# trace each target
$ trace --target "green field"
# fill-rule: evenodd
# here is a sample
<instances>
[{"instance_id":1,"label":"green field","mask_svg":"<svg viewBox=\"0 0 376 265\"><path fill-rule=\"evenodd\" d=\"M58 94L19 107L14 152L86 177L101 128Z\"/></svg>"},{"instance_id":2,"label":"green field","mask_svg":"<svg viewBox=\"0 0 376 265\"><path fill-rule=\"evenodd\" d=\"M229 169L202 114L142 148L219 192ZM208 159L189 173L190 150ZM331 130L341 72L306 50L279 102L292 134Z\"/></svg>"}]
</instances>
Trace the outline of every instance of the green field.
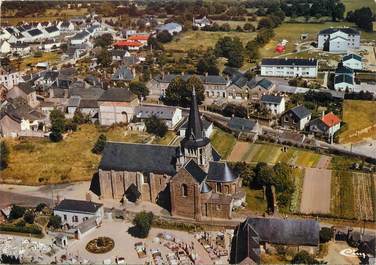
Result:
<instances>
[{"instance_id":1,"label":"green field","mask_svg":"<svg viewBox=\"0 0 376 265\"><path fill-rule=\"evenodd\" d=\"M304 177L305 170L301 168L294 168L293 170L294 180L295 190L292 196L291 201L290 208L290 212L299 212L300 210L300 204L301 200L302 192Z\"/></svg>"},{"instance_id":2,"label":"green field","mask_svg":"<svg viewBox=\"0 0 376 265\"><path fill-rule=\"evenodd\" d=\"M108 140L134 142L144 143L150 140L150 135L142 133L129 133L125 134L125 129L120 127L103 130L92 125L82 125L79 130L69 135L62 141L58 143L53 143L46 139L40 139L16 140L12 139L6 140L10 147L9 167L1 172L1 178L3 182L10 183L20 183L30 185L35 185L47 183L60 183L70 181L74 181L89 180L97 169L100 158L100 156L92 153L91 150L101 132L106 134Z\"/></svg>"},{"instance_id":3,"label":"green field","mask_svg":"<svg viewBox=\"0 0 376 265\"><path fill-rule=\"evenodd\" d=\"M211 142L213 146L219 153L222 157L222 159L226 159L227 157L230 153L236 142L236 141L235 137L231 134L227 133L220 129L216 128L213 133L211 137Z\"/></svg>"},{"instance_id":4,"label":"green field","mask_svg":"<svg viewBox=\"0 0 376 265\"><path fill-rule=\"evenodd\" d=\"M206 49L210 47L214 47L218 39L225 36L235 37L239 37L242 42L243 42L244 46L248 41L252 40L256 35L255 31L251 33L237 32L218 32L196 31L189 31L182 33L174 38L171 42L164 45L165 49L185 52L191 49Z\"/></svg>"},{"instance_id":5,"label":"green field","mask_svg":"<svg viewBox=\"0 0 376 265\"><path fill-rule=\"evenodd\" d=\"M281 145L273 144L255 143L255 144L244 142L238 142L235 146L229 157L229 160L234 161L243 161L252 163L263 162L270 164L274 164L278 162L285 162L296 166L305 167L315 167L320 159L320 155L313 152L291 147L287 147L287 151L283 151L283 147Z\"/></svg>"},{"instance_id":6,"label":"green field","mask_svg":"<svg viewBox=\"0 0 376 265\"><path fill-rule=\"evenodd\" d=\"M354 204L353 186L352 177L352 173L348 171L333 171L331 187L332 191L331 200L331 213L338 217L350 218L350 219L355 217Z\"/></svg>"},{"instance_id":7,"label":"green field","mask_svg":"<svg viewBox=\"0 0 376 265\"><path fill-rule=\"evenodd\" d=\"M339 141L342 143L353 143L361 140L365 138L370 137L376 138L376 128L373 129L367 132L362 133L358 135L352 135L358 131L373 125L376 124L376 102L374 101L345 100L343 106L343 120L346 124L346 128L340 135Z\"/></svg>"},{"instance_id":8,"label":"green field","mask_svg":"<svg viewBox=\"0 0 376 265\"><path fill-rule=\"evenodd\" d=\"M359 9L363 7L369 7L372 9L373 13L376 13L376 2L373 0L342 0L346 7L346 12L353 10Z\"/></svg>"},{"instance_id":9,"label":"green field","mask_svg":"<svg viewBox=\"0 0 376 265\"><path fill-rule=\"evenodd\" d=\"M60 55L56 52L42 52L42 56L40 57L31 56L27 57L21 59L21 61L16 60L12 60L11 63L16 69L20 68L21 71L25 70L29 65L34 66L38 63L43 62L48 62L50 66L53 65L57 64L60 60Z\"/></svg>"}]
</instances>

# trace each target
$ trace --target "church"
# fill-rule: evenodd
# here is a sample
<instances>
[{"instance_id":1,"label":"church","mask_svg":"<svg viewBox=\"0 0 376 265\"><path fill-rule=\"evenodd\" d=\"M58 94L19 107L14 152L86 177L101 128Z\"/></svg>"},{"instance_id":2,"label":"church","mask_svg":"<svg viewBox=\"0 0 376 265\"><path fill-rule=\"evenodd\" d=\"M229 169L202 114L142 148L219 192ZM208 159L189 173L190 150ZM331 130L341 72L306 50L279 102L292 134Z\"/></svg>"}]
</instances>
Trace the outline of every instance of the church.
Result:
<instances>
[{"instance_id":1,"label":"church","mask_svg":"<svg viewBox=\"0 0 376 265\"><path fill-rule=\"evenodd\" d=\"M106 199L127 200L133 201L140 200L159 204L170 211L173 216L179 216L197 220L202 220L213 218L231 219L233 208L239 207L245 200L245 194L241 188L241 179L233 173L226 161L221 160L220 156L211 144L210 139L206 137L198 107L195 91L193 89L187 129L179 146L171 146L147 144L141 144L114 142L107 142L104 149L98 172L100 191L100 198Z\"/></svg>"}]
</instances>

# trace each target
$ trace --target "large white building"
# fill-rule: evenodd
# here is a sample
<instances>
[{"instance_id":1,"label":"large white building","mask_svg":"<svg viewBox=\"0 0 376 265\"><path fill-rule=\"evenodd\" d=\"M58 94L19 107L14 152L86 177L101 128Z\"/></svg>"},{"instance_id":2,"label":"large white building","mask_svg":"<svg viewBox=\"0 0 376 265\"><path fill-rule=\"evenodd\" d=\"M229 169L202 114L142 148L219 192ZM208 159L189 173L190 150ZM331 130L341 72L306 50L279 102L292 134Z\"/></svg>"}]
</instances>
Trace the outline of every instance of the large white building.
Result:
<instances>
[{"instance_id":1,"label":"large white building","mask_svg":"<svg viewBox=\"0 0 376 265\"><path fill-rule=\"evenodd\" d=\"M54 215L59 216L62 221L62 225L70 228L72 227L76 227L80 224L92 218L96 218L97 223L100 223L104 216L104 209L103 204L96 203L88 201L64 199L54 208Z\"/></svg>"},{"instance_id":2,"label":"large white building","mask_svg":"<svg viewBox=\"0 0 376 265\"><path fill-rule=\"evenodd\" d=\"M354 70L362 70L363 68L362 57L358 55L354 54L349 54L345 56L342 59L343 66L345 66Z\"/></svg>"},{"instance_id":3,"label":"large white building","mask_svg":"<svg viewBox=\"0 0 376 265\"><path fill-rule=\"evenodd\" d=\"M360 34L357 30L350 28L329 28L323 30L319 32L318 37L318 48L322 49L326 51L335 52L345 52L351 49L358 49L360 46Z\"/></svg>"},{"instance_id":4,"label":"large white building","mask_svg":"<svg viewBox=\"0 0 376 265\"><path fill-rule=\"evenodd\" d=\"M354 91L354 83L355 85L354 76L354 70L350 68L345 66L341 63L340 63L337 68L335 72L334 83L334 89L338 91Z\"/></svg>"},{"instance_id":5,"label":"large white building","mask_svg":"<svg viewBox=\"0 0 376 265\"><path fill-rule=\"evenodd\" d=\"M264 76L289 77L300 77L313 78L317 77L318 67L318 61L315 59L299 59L277 58L266 58L262 59L261 66L261 75Z\"/></svg>"}]
</instances>

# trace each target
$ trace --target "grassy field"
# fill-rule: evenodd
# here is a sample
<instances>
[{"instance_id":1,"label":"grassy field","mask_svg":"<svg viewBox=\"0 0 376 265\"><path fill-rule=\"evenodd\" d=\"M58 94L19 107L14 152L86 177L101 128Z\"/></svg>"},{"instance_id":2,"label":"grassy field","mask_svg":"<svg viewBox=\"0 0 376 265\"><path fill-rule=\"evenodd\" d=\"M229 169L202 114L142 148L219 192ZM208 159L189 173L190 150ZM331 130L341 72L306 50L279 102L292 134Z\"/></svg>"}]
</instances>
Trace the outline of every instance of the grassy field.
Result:
<instances>
[{"instance_id":1,"label":"grassy field","mask_svg":"<svg viewBox=\"0 0 376 265\"><path fill-rule=\"evenodd\" d=\"M214 147L219 153L222 157L222 159L226 159L229 154L230 154L232 149L236 142L236 140L234 136L221 130L217 128L216 128L213 133L211 138L211 142Z\"/></svg>"},{"instance_id":2,"label":"grassy field","mask_svg":"<svg viewBox=\"0 0 376 265\"><path fill-rule=\"evenodd\" d=\"M376 128L367 132L362 133L358 135L350 136L358 131L373 125L376 124L376 102L374 101L345 100L343 106L343 120L346 124L347 128L340 134L339 141L342 143L353 143L361 140L365 138L370 137L376 138Z\"/></svg>"},{"instance_id":3,"label":"grassy field","mask_svg":"<svg viewBox=\"0 0 376 265\"><path fill-rule=\"evenodd\" d=\"M22 58L19 66L21 71L25 70L29 65L34 66L38 63L41 62L48 62L50 66L55 64L60 61L60 55L56 52L43 52L41 57L37 57L31 56L23 58ZM11 63L17 70L18 68L18 60L15 60L11 61Z\"/></svg>"},{"instance_id":4,"label":"grassy field","mask_svg":"<svg viewBox=\"0 0 376 265\"><path fill-rule=\"evenodd\" d=\"M372 12L376 13L376 2L373 0L342 0L346 7L346 12L350 12L349 11L358 9L364 7L369 7L374 11Z\"/></svg>"},{"instance_id":5,"label":"grassy field","mask_svg":"<svg viewBox=\"0 0 376 265\"><path fill-rule=\"evenodd\" d=\"M82 125L79 130L69 135L62 141L58 143L53 143L46 139L33 139L20 141L18 140L9 140L10 152L10 158L9 167L0 173L2 180L7 183L19 183L31 185L35 185L47 183L59 183L71 181L89 180L97 169L100 158L100 156L92 153L91 150L100 133L106 134L108 140L118 141L139 142L147 142L150 138L149 134L132 133L124 134L125 130L119 127L106 130L101 130L92 125Z\"/></svg>"},{"instance_id":6,"label":"grassy field","mask_svg":"<svg viewBox=\"0 0 376 265\"><path fill-rule=\"evenodd\" d=\"M300 208L300 204L302 195L302 191L304 178L304 169L300 168L296 168L293 170L294 180L295 190L292 196L290 207L290 211L296 213L294 212L299 212Z\"/></svg>"},{"instance_id":7,"label":"grassy field","mask_svg":"<svg viewBox=\"0 0 376 265\"><path fill-rule=\"evenodd\" d=\"M173 139L175 138L176 134L172 131L168 131L165 136L161 138L157 137L154 139L152 143L155 144L166 145L170 144Z\"/></svg>"},{"instance_id":8,"label":"grassy field","mask_svg":"<svg viewBox=\"0 0 376 265\"><path fill-rule=\"evenodd\" d=\"M354 204L353 184L352 177L352 173L348 171L333 171L331 187L332 191L331 192L331 213L338 217L342 217L351 219L355 217Z\"/></svg>"},{"instance_id":9,"label":"grassy field","mask_svg":"<svg viewBox=\"0 0 376 265\"><path fill-rule=\"evenodd\" d=\"M354 23L342 22L327 22L318 24L310 23L284 23L279 27L274 29L275 33L276 33L272 40L260 50L261 57L270 57L279 55L274 50L277 44L285 38L288 42L286 49L286 54L294 51L296 47L295 44L301 41L300 37L302 33L309 33L308 38L303 42L316 41L317 39L317 33L321 30L326 28L333 27L354 26ZM376 34L374 31L373 33L361 32L362 40L369 40L376 39Z\"/></svg>"},{"instance_id":10,"label":"grassy field","mask_svg":"<svg viewBox=\"0 0 376 265\"><path fill-rule=\"evenodd\" d=\"M242 41L244 45L249 41L253 39L256 35L256 33L233 32L217 32L195 31L188 31L183 33L182 33L176 37L169 43L163 46L168 50L173 50L185 52L192 48L197 49L206 49L210 47L214 47L218 39L225 36L235 37L239 37L241 41Z\"/></svg>"},{"instance_id":11,"label":"grassy field","mask_svg":"<svg viewBox=\"0 0 376 265\"><path fill-rule=\"evenodd\" d=\"M252 189L245 187L244 190L246 193L246 201L247 205L244 210L240 210L239 213L252 211L250 212L254 213L261 214L265 212L267 209L267 203L263 196L263 191L262 189L258 190Z\"/></svg>"},{"instance_id":12,"label":"grassy field","mask_svg":"<svg viewBox=\"0 0 376 265\"><path fill-rule=\"evenodd\" d=\"M229 160L236 161L241 161L257 163L258 162L265 162L269 164L274 164L278 162L285 162L294 165L304 167L315 167L320 159L320 155L316 153L309 151L304 150L291 147L288 147L286 152L284 152L281 145L273 144L260 144L256 143L254 144L246 142L238 142L233 151L229 157Z\"/></svg>"}]
</instances>

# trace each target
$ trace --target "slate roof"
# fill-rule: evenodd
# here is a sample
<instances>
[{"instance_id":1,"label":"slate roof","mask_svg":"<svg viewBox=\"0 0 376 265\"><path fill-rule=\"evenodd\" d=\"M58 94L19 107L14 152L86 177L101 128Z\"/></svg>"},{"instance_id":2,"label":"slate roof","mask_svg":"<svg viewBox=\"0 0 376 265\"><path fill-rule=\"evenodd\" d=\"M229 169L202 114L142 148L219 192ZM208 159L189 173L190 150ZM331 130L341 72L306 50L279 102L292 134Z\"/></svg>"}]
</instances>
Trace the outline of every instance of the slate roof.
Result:
<instances>
[{"instance_id":1,"label":"slate roof","mask_svg":"<svg viewBox=\"0 0 376 265\"><path fill-rule=\"evenodd\" d=\"M346 74L338 74L340 75L336 75L334 81L335 84L344 83L350 84L353 85L353 80L352 76L350 76Z\"/></svg>"},{"instance_id":2,"label":"slate roof","mask_svg":"<svg viewBox=\"0 0 376 265\"><path fill-rule=\"evenodd\" d=\"M93 202L80 200L64 199L54 208L54 210L63 211L65 211L77 213L86 213L93 214L97 212L99 208L103 206L103 204L95 203Z\"/></svg>"},{"instance_id":3,"label":"slate roof","mask_svg":"<svg viewBox=\"0 0 376 265\"><path fill-rule=\"evenodd\" d=\"M260 100L262 102L267 103L280 104L282 101L283 97L279 96L267 95L263 95Z\"/></svg>"},{"instance_id":4,"label":"slate roof","mask_svg":"<svg viewBox=\"0 0 376 265\"><path fill-rule=\"evenodd\" d=\"M209 163L209 167L207 181L224 182L231 182L237 179L237 178L229 167L227 163L223 161L212 161L210 162Z\"/></svg>"},{"instance_id":5,"label":"slate roof","mask_svg":"<svg viewBox=\"0 0 376 265\"><path fill-rule=\"evenodd\" d=\"M346 61L352 59L354 59L361 62L362 61L362 57L358 55L354 54L349 54L345 56L342 58L342 61Z\"/></svg>"},{"instance_id":6,"label":"slate roof","mask_svg":"<svg viewBox=\"0 0 376 265\"><path fill-rule=\"evenodd\" d=\"M76 96L73 96L69 98L67 105L67 107L78 107L80 103L80 99L81 101L80 97Z\"/></svg>"},{"instance_id":7,"label":"slate roof","mask_svg":"<svg viewBox=\"0 0 376 265\"><path fill-rule=\"evenodd\" d=\"M72 37L72 40L78 40L83 39L90 35L90 33L85 30L84 30L80 32L79 32Z\"/></svg>"},{"instance_id":8,"label":"slate roof","mask_svg":"<svg viewBox=\"0 0 376 265\"><path fill-rule=\"evenodd\" d=\"M29 94L35 91L33 87L32 88L32 83L30 82L21 82L23 83L19 83L17 86L26 94Z\"/></svg>"},{"instance_id":9,"label":"slate roof","mask_svg":"<svg viewBox=\"0 0 376 265\"><path fill-rule=\"evenodd\" d=\"M59 29L55 26L48 26L50 27L46 27L45 30L49 33L51 33L59 31Z\"/></svg>"},{"instance_id":10,"label":"slate roof","mask_svg":"<svg viewBox=\"0 0 376 265\"><path fill-rule=\"evenodd\" d=\"M201 184L205 179L207 175L205 171L203 171L197 163L192 159L190 159L184 166L184 168L197 182Z\"/></svg>"},{"instance_id":11,"label":"slate roof","mask_svg":"<svg viewBox=\"0 0 376 265\"><path fill-rule=\"evenodd\" d=\"M140 106L136 109L135 114L136 112L136 117L139 118L143 119L148 118L154 115L159 119L166 120L171 120L173 117L177 109L176 107L160 106Z\"/></svg>"},{"instance_id":12,"label":"slate roof","mask_svg":"<svg viewBox=\"0 0 376 265\"><path fill-rule=\"evenodd\" d=\"M0 118L4 117L6 115L10 116L12 119L20 123L22 119L33 121L36 120L42 120L46 118L44 114L38 111L32 109L27 103L25 99L19 98L15 98L17 99L9 99L5 106L3 106L0 110Z\"/></svg>"},{"instance_id":13,"label":"slate roof","mask_svg":"<svg viewBox=\"0 0 376 265\"><path fill-rule=\"evenodd\" d=\"M175 146L168 146L145 144L119 143L114 142L107 142L105 146L99 168L103 170L111 170L137 172L149 172L161 174L167 174L171 176L176 173L176 157L179 152L179 148Z\"/></svg>"},{"instance_id":14,"label":"slate roof","mask_svg":"<svg viewBox=\"0 0 376 265\"><path fill-rule=\"evenodd\" d=\"M359 31L356 30L352 28L329 28L327 29L321 30L319 33L319 35L328 35L334 33L338 31L340 31L350 35L360 35Z\"/></svg>"},{"instance_id":15,"label":"slate roof","mask_svg":"<svg viewBox=\"0 0 376 265\"><path fill-rule=\"evenodd\" d=\"M273 86L273 82L272 82L269 80L264 78L258 82L257 83L256 85L268 90L269 89Z\"/></svg>"},{"instance_id":16,"label":"slate roof","mask_svg":"<svg viewBox=\"0 0 376 265\"><path fill-rule=\"evenodd\" d=\"M79 103L79 108L98 108L98 104L97 100L91 99L81 99Z\"/></svg>"},{"instance_id":17,"label":"slate roof","mask_svg":"<svg viewBox=\"0 0 376 265\"><path fill-rule=\"evenodd\" d=\"M186 74L182 75L172 74L168 74L166 75L157 75L154 79L159 82L164 83L169 83L174 79L177 77L181 77L184 81L186 81L193 76L197 77L205 84L222 85L226 85L227 83L226 79L223 77L219 75L206 75L208 76L202 75L196 75Z\"/></svg>"},{"instance_id":18,"label":"slate roof","mask_svg":"<svg viewBox=\"0 0 376 265\"><path fill-rule=\"evenodd\" d=\"M269 218L252 218L248 217L242 225L246 225L248 224L254 228L260 238L260 242L266 242L274 244L290 245L305 246L318 246L319 242L319 235L320 227L318 222L314 220L301 220Z\"/></svg>"},{"instance_id":19,"label":"slate roof","mask_svg":"<svg viewBox=\"0 0 376 265\"><path fill-rule=\"evenodd\" d=\"M345 66L341 63L339 63L335 72L336 75L341 74L353 75L354 71L354 70L350 68Z\"/></svg>"},{"instance_id":20,"label":"slate roof","mask_svg":"<svg viewBox=\"0 0 376 265\"><path fill-rule=\"evenodd\" d=\"M254 130L254 128L256 125L257 124L255 120L246 119L237 117L233 117L229 120L228 125L232 130L234 130L240 132L250 132Z\"/></svg>"},{"instance_id":21,"label":"slate roof","mask_svg":"<svg viewBox=\"0 0 376 265\"><path fill-rule=\"evenodd\" d=\"M37 29L31 29L33 30L29 30L28 33L29 34L34 37L35 36L37 36L43 34L41 30Z\"/></svg>"},{"instance_id":22,"label":"slate roof","mask_svg":"<svg viewBox=\"0 0 376 265\"><path fill-rule=\"evenodd\" d=\"M299 66L317 66L317 60L315 59L297 59L279 58L266 58L262 59L262 65L285 65L290 66L294 65Z\"/></svg>"},{"instance_id":23,"label":"slate roof","mask_svg":"<svg viewBox=\"0 0 376 265\"><path fill-rule=\"evenodd\" d=\"M115 81L130 81L134 79L134 77L131 69L127 68L129 67L121 66L123 67L118 68L114 74L113 73L112 80Z\"/></svg>"},{"instance_id":24,"label":"slate roof","mask_svg":"<svg viewBox=\"0 0 376 265\"><path fill-rule=\"evenodd\" d=\"M297 106L287 111L287 112L291 112L300 120L310 115L311 113L311 111L307 109L304 105L300 105L298 106Z\"/></svg>"},{"instance_id":25,"label":"slate roof","mask_svg":"<svg viewBox=\"0 0 376 265\"><path fill-rule=\"evenodd\" d=\"M200 192L203 193L207 193L211 191L212 190L210 186L204 181L203 181L201 185L201 187Z\"/></svg>"},{"instance_id":26,"label":"slate roof","mask_svg":"<svg viewBox=\"0 0 376 265\"><path fill-rule=\"evenodd\" d=\"M104 92L98 100L98 101L102 101L121 102L130 102L138 97L127 89L121 88L110 88L104 91Z\"/></svg>"},{"instance_id":27,"label":"slate roof","mask_svg":"<svg viewBox=\"0 0 376 265\"><path fill-rule=\"evenodd\" d=\"M170 22L170 23L165 24L158 27L156 28L161 31L166 30L170 31L171 30L176 30L180 27L183 27L179 24L174 22Z\"/></svg>"}]
</instances>

